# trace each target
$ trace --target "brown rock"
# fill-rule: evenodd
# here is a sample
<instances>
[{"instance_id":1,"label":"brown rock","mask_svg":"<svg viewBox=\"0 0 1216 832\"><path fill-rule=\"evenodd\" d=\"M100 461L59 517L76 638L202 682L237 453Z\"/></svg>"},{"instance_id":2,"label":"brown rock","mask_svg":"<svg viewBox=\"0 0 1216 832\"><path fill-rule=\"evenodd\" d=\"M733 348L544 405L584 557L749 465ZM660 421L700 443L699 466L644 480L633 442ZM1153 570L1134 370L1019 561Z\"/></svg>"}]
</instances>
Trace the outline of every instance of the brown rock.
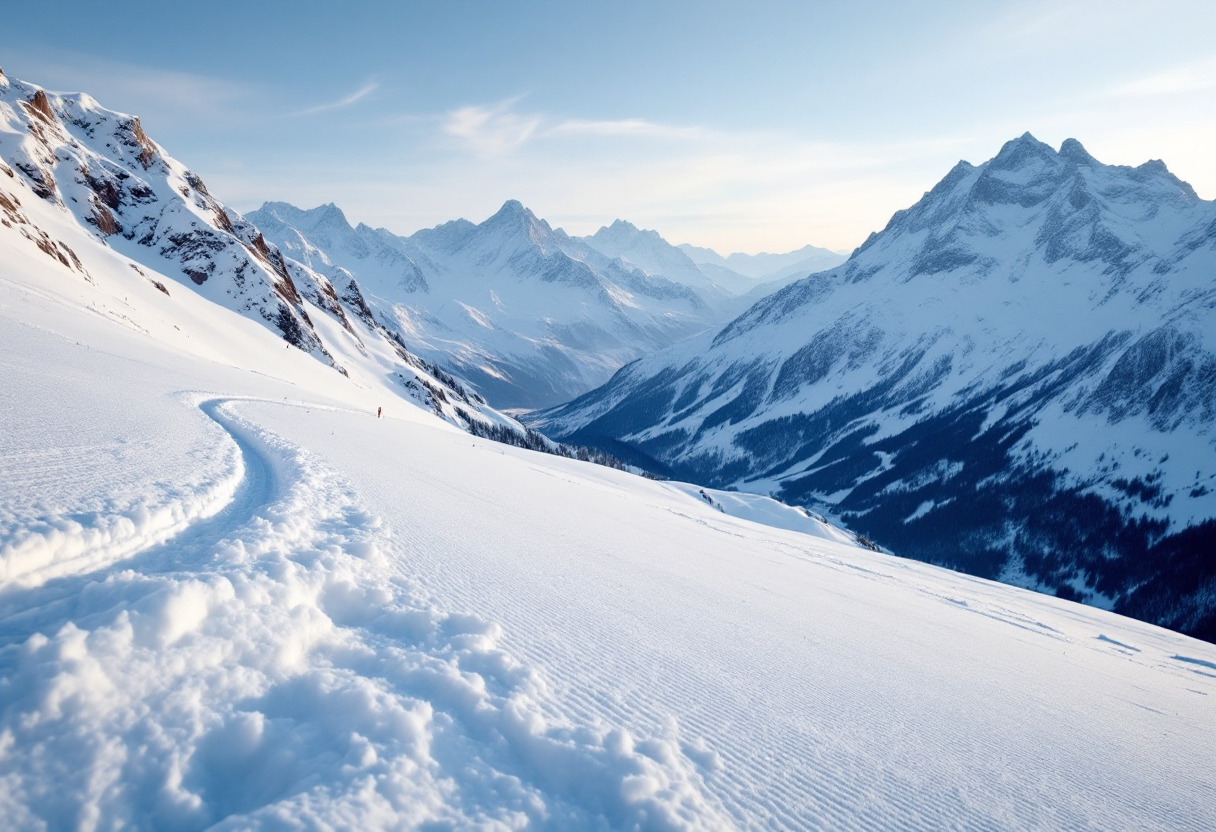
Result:
<instances>
[{"instance_id":1,"label":"brown rock","mask_svg":"<svg viewBox=\"0 0 1216 832\"><path fill-rule=\"evenodd\" d=\"M121 229L108 207L99 201L94 200L92 207L93 212L90 221L104 234L108 236L118 233Z\"/></svg>"},{"instance_id":2,"label":"brown rock","mask_svg":"<svg viewBox=\"0 0 1216 832\"><path fill-rule=\"evenodd\" d=\"M48 99L44 91L40 89L29 102L24 102L24 106L31 116L39 118L49 124L55 123L55 116Z\"/></svg>"}]
</instances>

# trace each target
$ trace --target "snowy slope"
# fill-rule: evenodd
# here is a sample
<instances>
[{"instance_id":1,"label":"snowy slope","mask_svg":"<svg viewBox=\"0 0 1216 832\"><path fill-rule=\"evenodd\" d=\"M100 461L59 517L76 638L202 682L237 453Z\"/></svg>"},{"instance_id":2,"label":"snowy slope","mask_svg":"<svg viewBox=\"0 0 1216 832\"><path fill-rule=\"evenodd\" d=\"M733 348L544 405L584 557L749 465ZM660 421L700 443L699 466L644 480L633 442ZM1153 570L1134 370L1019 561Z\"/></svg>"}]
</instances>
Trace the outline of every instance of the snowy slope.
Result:
<instances>
[{"instance_id":1,"label":"snowy slope","mask_svg":"<svg viewBox=\"0 0 1216 832\"><path fill-rule=\"evenodd\" d=\"M685 488L471 438L418 407L394 407L382 421L370 414L386 390L363 387L249 321L188 292L165 296L97 241L73 241L93 283L8 233L0 270L0 409L10 429L0 432L0 551L0 813L9 829L860 829L887 828L1208 830L1216 823L1210 726L1216 713L1216 652L1210 645L1114 614L732 517ZM74 558L11 575L12 543L64 533L83 541ZM183 522L170 529L157 519L178 508ZM132 530L119 547L110 530Z\"/></svg>"},{"instance_id":2,"label":"snowy slope","mask_svg":"<svg viewBox=\"0 0 1216 832\"><path fill-rule=\"evenodd\" d=\"M727 296L700 276L701 285L691 287L684 274L673 277L644 271L553 229L514 199L481 225L459 219L405 238L361 224L353 228L334 204L305 211L285 203L268 203L248 217L289 256L324 274L353 276L365 288L377 321L397 334L412 351L451 368L470 381L497 407L537 406L565 401L598 385L626 362L723 322L738 310L716 307Z\"/></svg>"},{"instance_id":3,"label":"snowy slope","mask_svg":"<svg viewBox=\"0 0 1216 832\"><path fill-rule=\"evenodd\" d=\"M1154 161L1133 169L1101 165L1071 139L1058 152L1027 135L1006 144L994 159L978 167L962 162L915 206L897 214L841 267L808 277L758 303L724 329L626 367L608 385L538 419L542 429L589 444L598 443L691 481L776 494L793 503L827 506L854 528L897 553L1087 601L1216 639L1216 384L1216 208Z\"/></svg>"}]
</instances>

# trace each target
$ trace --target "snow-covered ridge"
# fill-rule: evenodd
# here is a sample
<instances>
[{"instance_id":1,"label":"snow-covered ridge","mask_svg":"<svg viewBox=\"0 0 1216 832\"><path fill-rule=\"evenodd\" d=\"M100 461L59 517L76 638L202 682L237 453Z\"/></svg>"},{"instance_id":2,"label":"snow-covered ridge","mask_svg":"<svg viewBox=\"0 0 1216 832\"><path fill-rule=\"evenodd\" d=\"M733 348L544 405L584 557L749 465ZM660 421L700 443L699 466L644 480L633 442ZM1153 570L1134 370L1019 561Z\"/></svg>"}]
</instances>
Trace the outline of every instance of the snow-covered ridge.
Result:
<instances>
[{"instance_id":1,"label":"snow-covered ridge","mask_svg":"<svg viewBox=\"0 0 1216 832\"><path fill-rule=\"evenodd\" d=\"M795 251L781 254L763 253L752 255L741 253L733 253L724 257L712 249L685 244L681 244L677 247L698 265L727 269L764 283L773 282L789 277L801 278L809 274L832 268L847 259L845 255L809 244Z\"/></svg>"},{"instance_id":2,"label":"snow-covered ridge","mask_svg":"<svg viewBox=\"0 0 1216 832\"><path fill-rule=\"evenodd\" d=\"M364 225L351 226L339 208L331 204L305 211L282 202L268 203L248 216L289 256L335 281L357 279L378 322L398 336L411 351L454 369L499 407L533 406L566 400L599 384L626 362L721 322L725 314L714 305L727 296L642 270L551 227L517 201L509 199L497 213L478 225L461 219L403 237Z\"/></svg>"},{"instance_id":3,"label":"snow-covered ridge","mask_svg":"<svg viewBox=\"0 0 1216 832\"><path fill-rule=\"evenodd\" d=\"M295 346L326 358L327 352L317 337L283 261L266 246L257 230L232 218L196 175L163 152L144 132L137 118L105 109L87 94L49 94L41 88L0 75L0 156L27 181L36 196L60 206L116 248L153 269L187 277L205 297L273 327Z\"/></svg>"},{"instance_id":4,"label":"snow-covered ridge","mask_svg":"<svg viewBox=\"0 0 1216 832\"><path fill-rule=\"evenodd\" d=\"M892 551L1121 609L1180 629L1216 636L1216 576L1198 555L1212 546L1216 523L1216 209L1156 161L1133 168L1102 165L1071 139L1057 151L1025 134L984 165L959 164L917 204L895 216L838 268L803 279L763 299L721 330L627 366L605 387L539 417L537 426L578 442L632 448L636 458L680 478L777 494L789 502L825 506Z\"/></svg>"},{"instance_id":5,"label":"snow-covered ridge","mask_svg":"<svg viewBox=\"0 0 1216 832\"><path fill-rule=\"evenodd\" d=\"M623 262L652 275L659 275L696 288L715 296L728 296L745 292L755 286L754 282L737 275L732 278L715 280L713 275L707 274L679 248L667 243L656 231L640 229L626 221L618 219L609 226L602 227L595 234L582 238L584 242L606 256L618 258Z\"/></svg>"}]
</instances>

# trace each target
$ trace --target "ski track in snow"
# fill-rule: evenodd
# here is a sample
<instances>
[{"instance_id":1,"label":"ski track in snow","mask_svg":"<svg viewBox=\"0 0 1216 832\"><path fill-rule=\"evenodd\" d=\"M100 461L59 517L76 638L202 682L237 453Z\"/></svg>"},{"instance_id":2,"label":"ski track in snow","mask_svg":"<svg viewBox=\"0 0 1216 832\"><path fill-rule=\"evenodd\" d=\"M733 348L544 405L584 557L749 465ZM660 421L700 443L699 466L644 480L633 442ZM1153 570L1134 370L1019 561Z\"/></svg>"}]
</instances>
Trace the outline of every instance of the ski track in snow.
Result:
<instances>
[{"instance_id":1,"label":"ski track in snow","mask_svg":"<svg viewBox=\"0 0 1216 832\"><path fill-rule=\"evenodd\" d=\"M666 735L638 739L601 719L564 718L541 676L496 645L501 627L468 613L445 612L383 554L386 529L363 509L348 485L306 453L236 414L233 400L207 399L198 407L225 430L239 451L241 477L224 509L134 556L127 548L154 535L136 531L125 544L76 561L94 567L128 555L123 569L48 579L39 586L7 590L0 629L0 811L15 828L328 828L589 828L700 829L730 826L718 803L702 791L695 747L682 751L674 723Z\"/></svg>"}]
</instances>

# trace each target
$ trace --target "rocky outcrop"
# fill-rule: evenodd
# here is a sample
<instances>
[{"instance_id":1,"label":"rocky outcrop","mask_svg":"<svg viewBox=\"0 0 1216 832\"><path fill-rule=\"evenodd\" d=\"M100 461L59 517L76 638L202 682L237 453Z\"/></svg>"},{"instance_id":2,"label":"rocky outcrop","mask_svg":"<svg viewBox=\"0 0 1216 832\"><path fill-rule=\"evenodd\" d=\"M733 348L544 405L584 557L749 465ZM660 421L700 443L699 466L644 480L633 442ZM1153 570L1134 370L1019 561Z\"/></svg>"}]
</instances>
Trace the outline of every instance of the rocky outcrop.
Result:
<instances>
[{"instance_id":1,"label":"rocky outcrop","mask_svg":"<svg viewBox=\"0 0 1216 832\"><path fill-rule=\"evenodd\" d=\"M201 178L167 155L146 135L138 118L107 110L87 95L50 95L40 88L6 78L0 79L0 115L9 130L0 137L0 153L36 195L64 208L103 239L120 237L137 245L123 249L155 271L177 272L211 299L259 321L278 332L289 343L328 361L329 355L313 327L283 259L248 222L234 222L223 205L210 194ZM38 247L74 266L76 258L55 243L38 238Z\"/></svg>"}]
</instances>

